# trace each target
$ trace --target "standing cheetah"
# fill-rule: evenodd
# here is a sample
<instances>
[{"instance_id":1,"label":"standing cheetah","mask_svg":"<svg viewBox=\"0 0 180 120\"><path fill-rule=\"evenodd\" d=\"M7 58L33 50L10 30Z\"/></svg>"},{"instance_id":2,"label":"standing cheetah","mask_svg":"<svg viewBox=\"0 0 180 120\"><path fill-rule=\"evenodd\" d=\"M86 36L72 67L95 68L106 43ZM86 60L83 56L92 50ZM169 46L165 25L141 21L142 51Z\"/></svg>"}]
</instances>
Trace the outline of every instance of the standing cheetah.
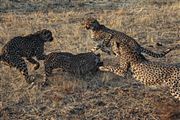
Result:
<instances>
[{"instance_id":1,"label":"standing cheetah","mask_svg":"<svg viewBox=\"0 0 180 120\"><path fill-rule=\"evenodd\" d=\"M38 61L39 60L44 60L46 56L44 53L44 43L46 42L50 42L53 40L52 33L51 31L44 29L42 30L37 32L33 34L30 34L26 36L20 36L12 38L9 42L6 43L2 49L2 52L0 56L0 61L2 61L9 65L10 66L17 68L24 76L27 83L29 83L33 82L33 81L32 77L29 76L27 66L24 59L22 58L24 58L31 63L36 65L33 70L37 70L38 69L40 65L39 62L38 62L31 57L36 57Z\"/></svg>"},{"instance_id":2,"label":"standing cheetah","mask_svg":"<svg viewBox=\"0 0 180 120\"><path fill-rule=\"evenodd\" d=\"M51 74L53 69L60 68L65 71L70 73L76 75L76 76L83 75L89 72L96 72L98 70L99 66L102 66L103 64L100 59L100 54L96 54L92 52L84 53L82 53L75 55L71 53L65 52L53 52L49 54L48 54L44 62L45 70L45 82L49 79L47 79Z\"/></svg>"},{"instance_id":3,"label":"standing cheetah","mask_svg":"<svg viewBox=\"0 0 180 120\"><path fill-rule=\"evenodd\" d=\"M100 67L100 70L104 71L108 71L112 72L121 76L124 76L127 72L129 68L133 74L134 78L138 80L146 85L160 85L164 83L168 86L172 95L176 98L180 100L180 66L177 65L179 64L175 64L173 65L160 63L156 62L152 62L148 60L141 54L140 54L124 42L121 42L121 44L117 44L117 46L119 50L120 66L113 68L112 66L108 66Z\"/></svg>"},{"instance_id":4,"label":"standing cheetah","mask_svg":"<svg viewBox=\"0 0 180 120\"><path fill-rule=\"evenodd\" d=\"M168 53L172 50L171 49L167 49L167 50L161 53L155 53L145 48L144 48L137 43L133 38L121 32L107 28L106 26L100 24L96 19L92 18L89 18L85 20L83 24L85 27L87 29L92 31L91 38L95 41L99 43L96 47L92 49L92 51L96 51L96 50L100 49L104 52L105 52L109 54L112 52L117 56L118 54L118 50L116 44L117 43L125 42L127 44L133 49L137 52L140 53L144 53L150 55L150 56L158 58L163 57Z\"/></svg>"}]
</instances>

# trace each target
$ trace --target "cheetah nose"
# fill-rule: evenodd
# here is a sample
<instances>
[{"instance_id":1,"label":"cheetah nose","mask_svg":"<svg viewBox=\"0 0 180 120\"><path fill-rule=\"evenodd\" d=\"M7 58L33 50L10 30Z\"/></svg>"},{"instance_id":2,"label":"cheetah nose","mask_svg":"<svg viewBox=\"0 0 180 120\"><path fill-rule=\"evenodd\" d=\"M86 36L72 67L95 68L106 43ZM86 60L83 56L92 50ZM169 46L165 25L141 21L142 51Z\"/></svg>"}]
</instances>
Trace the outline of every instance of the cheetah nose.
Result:
<instances>
[{"instance_id":1,"label":"cheetah nose","mask_svg":"<svg viewBox=\"0 0 180 120\"><path fill-rule=\"evenodd\" d=\"M85 27L87 30L90 29L90 28L91 27L86 25Z\"/></svg>"},{"instance_id":2,"label":"cheetah nose","mask_svg":"<svg viewBox=\"0 0 180 120\"><path fill-rule=\"evenodd\" d=\"M52 41L53 41L53 37L49 40Z\"/></svg>"}]
</instances>

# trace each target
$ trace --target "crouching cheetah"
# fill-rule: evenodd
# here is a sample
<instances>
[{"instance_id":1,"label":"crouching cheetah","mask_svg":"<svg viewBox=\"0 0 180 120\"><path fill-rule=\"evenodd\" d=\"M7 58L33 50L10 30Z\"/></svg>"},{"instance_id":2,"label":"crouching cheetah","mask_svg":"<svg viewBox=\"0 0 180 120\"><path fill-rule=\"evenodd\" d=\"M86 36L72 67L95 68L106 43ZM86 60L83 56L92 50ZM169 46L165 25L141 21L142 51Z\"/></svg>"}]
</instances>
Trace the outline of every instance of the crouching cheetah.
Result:
<instances>
[{"instance_id":1,"label":"crouching cheetah","mask_svg":"<svg viewBox=\"0 0 180 120\"><path fill-rule=\"evenodd\" d=\"M103 71L109 71L121 76L124 76L127 72L129 68L133 74L134 78L138 80L146 85L160 85L165 83L168 87L169 88L172 95L176 98L180 100L180 66L179 66L176 64L172 65L168 64L164 64L156 62L152 62L148 60L141 54L134 50L128 45L126 43L122 42L121 44L117 44L117 46L119 50L120 66L114 68L111 66L105 66L100 67L100 70Z\"/></svg>"},{"instance_id":2,"label":"crouching cheetah","mask_svg":"<svg viewBox=\"0 0 180 120\"><path fill-rule=\"evenodd\" d=\"M53 40L52 33L51 31L44 29L42 30L37 32L33 34L30 34L26 36L18 36L13 38L8 42L4 46L2 49L2 52L0 56L0 61L2 61L10 66L17 68L24 76L27 83L29 83L33 82L33 81L32 77L29 76L27 66L24 59L22 58L24 58L31 63L37 65L33 68L36 70L38 69L40 65L39 62L38 62L31 57L36 57L38 61L39 60L44 60L46 56L44 53L44 43L46 42L50 42Z\"/></svg>"},{"instance_id":3,"label":"crouching cheetah","mask_svg":"<svg viewBox=\"0 0 180 120\"><path fill-rule=\"evenodd\" d=\"M83 75L89 72L95 72L97 71L99 67L103 65L103 61L102 63L100 59L100 54L96 54L92 52L84 53L82 53L75 55L71 53L65 52L54 52L49 54L48 54L44 62L45 70L45 83L47 82L48 78L51 74L53 69L60 68L65 71L75 75Z\"/></svg>"},{"instance_id":4,"label":"crouching cheetah","mask_svg":"<svg viewBox=\"0 0 180 120\"><path fill-rule=\"evenodd\" d=\"M167 49L167 50L161 53L155 53L141 46L131 37L121 32L107 28L106 26L100 24L96 19L92 18L87 18L83 23L83 24L87 30L91 30L91 37L94 41L98 42L98 45L91 50L93 51L97 51L95 50L101 49L102 51L107 53L110 54L111 52L117 56L118 55L118 51L117 47L115 43L119 43L124 42L130 46L133 49L137 52L140 53L144 53L150 55L150 56L158 58L163 57L168 53L172 50L171 49Z\"/></svg>"}]
</instances>

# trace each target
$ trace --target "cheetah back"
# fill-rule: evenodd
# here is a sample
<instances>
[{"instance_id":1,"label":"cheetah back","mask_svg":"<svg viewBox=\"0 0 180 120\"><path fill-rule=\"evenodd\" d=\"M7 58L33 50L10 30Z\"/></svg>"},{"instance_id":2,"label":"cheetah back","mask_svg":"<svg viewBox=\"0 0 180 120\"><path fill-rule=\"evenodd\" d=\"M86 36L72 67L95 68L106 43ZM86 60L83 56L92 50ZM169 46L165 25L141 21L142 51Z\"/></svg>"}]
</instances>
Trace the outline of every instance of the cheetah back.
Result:
<instances>
[{"instance_id":1,"label":"cheetah back","mask_svg":"<svg viewBox=\"0 0 180 120\"><path fill-rule=\"evenodd\" d=\"M156 62L152 62L146 59L143 55L138 53L125 43L121 43L123 44L119 44L120 62L121 66L116 68L110 67L112 66L107 66L108 70L105 71L110 71L116 73L114 74L123 75L121 74L128 71L129 67L132 72L134 77L138 80L146 85L157 85L166 84L169 88L172 95L180 100L180 66L177 64L165 64Z\"/></svg>"},{"instance_id":2,"label":"cheetah back","mask_svg":"<svg viewBox=\"0 0 180 120\"><path fill-rule=\"evenodd\" d=\"M59 68L61 68L66 71L72 73L76 75L82 75L88 73L88 72L97 70L98 68L102 63L100 60L100 56L99 56L95 54L90 52L88 53L81 53L76 55L70 54L72 53L62 52L53 52L55 53L50 53L45 60L45 71L49 69L50 73L52 72L52 69Z\"/></svg>"},{"instance_id":3,"label":"cheetah back","mask_svg":"<svg viewBox=\"0 0 180 120\"><path fill-rule=\"evenodd\" d=\"M10 54L17 55L23 57L32 57L36 56L40 54L43 54L44 50L44 43L48 41L52 41L53 39L51 31L44 29L44 30L36 32L36 33L25 36L24 37L20 36L12 38L2 49L2 54Z\"/></svg>"}]
</instances>

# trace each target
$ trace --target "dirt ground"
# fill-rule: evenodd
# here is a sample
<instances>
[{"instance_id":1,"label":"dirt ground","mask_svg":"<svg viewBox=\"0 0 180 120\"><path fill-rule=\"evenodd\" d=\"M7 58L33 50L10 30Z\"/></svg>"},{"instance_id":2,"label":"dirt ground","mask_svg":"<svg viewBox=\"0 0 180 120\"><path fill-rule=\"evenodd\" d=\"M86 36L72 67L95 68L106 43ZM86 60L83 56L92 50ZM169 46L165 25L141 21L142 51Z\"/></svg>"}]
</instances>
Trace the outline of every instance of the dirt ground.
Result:
<instances>
[{"instance_id":1,"label":"dirt ground","mask_svg":"<svg viewBox=\"0 0 180 120\"><path fill-rule=\"evenodd\" d=\"M94 75L90 74L82 77L75 77L67 73L55 70L53 75L50 79L52 85L44 89L40 89L36 86L30 87L25 81L20 73L15 68L10 68L4 64L0 64L0 120L180 120L180 102L172 97L166 87L162 86L145 86L141 84L129 75L125 78L110 73L98 72ZM180 43L180 2L176 0L94 0L31 0L24 2L24 0L1 0L0 7L0 49L7 41L16 36L29 34L45 28L51 30L53 34L54 41L45 45L46 54L55 51L65 51L75 53L87 52L97 44L90 39L90 32L84 29L81 24L83 18L91 16L95 17L103 24L110 28L118 30L125 33L134 38L143 46L153 51L162 51L170 47ZM174 50L165 57L157 59L147 56L146 57L153 61L159 61L167 64L180 62L180 50ZM43 65L43 61L41 61L41 67L36 71L33 70L33 66L27 62L31 75L35 76L37 82L42 81L44 72ZM117 60L114 56L110 56L100 51L97 51L102 54L102 59L105 63L112 64L117 64ZM162 47L157 45L162 43Z\"/></svg>"}]
</instances>

